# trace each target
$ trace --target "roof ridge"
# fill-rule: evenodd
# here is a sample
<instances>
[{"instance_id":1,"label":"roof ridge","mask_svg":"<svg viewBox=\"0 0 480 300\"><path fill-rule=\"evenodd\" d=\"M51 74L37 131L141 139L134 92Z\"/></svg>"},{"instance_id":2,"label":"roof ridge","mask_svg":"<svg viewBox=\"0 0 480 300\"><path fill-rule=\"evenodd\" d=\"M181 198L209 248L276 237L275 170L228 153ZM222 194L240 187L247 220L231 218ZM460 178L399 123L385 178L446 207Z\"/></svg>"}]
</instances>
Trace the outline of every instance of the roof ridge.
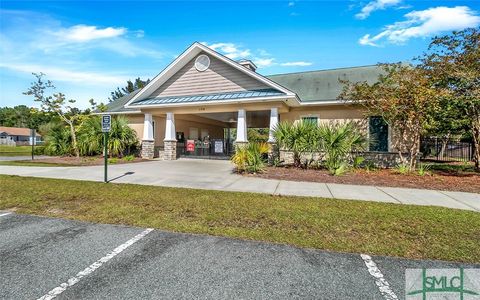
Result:
<instances>
[{"instance_id":1,"label":"roof ridge","mask_svg":"<svg viewBox=\"0 0 480 300\"><path fill-rule=\"evenodd\" d=\"M314 70L304 71L294 72L286 73L282 73L267 75L263 75L266 77L276 76L285 75L297 74L306 73L320 72L329 71L340 70L349 69L353 69L369 67L374 67L379 65L376 64L370 64L372 65L367 65L348 67L343 67L327 69Z\"/></svg>"}]
</instances>

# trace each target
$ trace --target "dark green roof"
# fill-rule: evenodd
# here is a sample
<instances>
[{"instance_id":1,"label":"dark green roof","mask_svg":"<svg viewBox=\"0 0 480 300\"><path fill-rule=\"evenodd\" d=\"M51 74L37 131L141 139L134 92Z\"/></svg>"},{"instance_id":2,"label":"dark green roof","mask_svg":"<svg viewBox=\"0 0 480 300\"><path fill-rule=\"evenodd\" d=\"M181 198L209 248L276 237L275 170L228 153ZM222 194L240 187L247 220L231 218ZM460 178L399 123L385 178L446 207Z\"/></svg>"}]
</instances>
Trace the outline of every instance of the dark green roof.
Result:
<instances>
[{"instance_id":1,"label":"dark green roof","mask_svg":"<svg viewBox=\"0 0 480 300\"><path fill-rule=\"evenodd\" d=\"M107 108L106 112L121 112L136 111L136 109L128 109L124 108L124 105L136 95L141 89L138 89L131 93L115 100L107 104Z\"/></svg>"},{"instance_id":2,"label":"dark green roof","mask_svg":"<svg viewBox=\"0 0 480 300\"><path fill-rule=\"evenodd\" d=\"M376 82L382 69L375 65L367 66L335 69L303 72L283 74L265 76L268 78L297 94L302 102L315 101L329 101L336 100L342 90L343 85L339 81L339 79L347 80L355 82L368 81L370 84Z\"/></svg>"}]
</instances>

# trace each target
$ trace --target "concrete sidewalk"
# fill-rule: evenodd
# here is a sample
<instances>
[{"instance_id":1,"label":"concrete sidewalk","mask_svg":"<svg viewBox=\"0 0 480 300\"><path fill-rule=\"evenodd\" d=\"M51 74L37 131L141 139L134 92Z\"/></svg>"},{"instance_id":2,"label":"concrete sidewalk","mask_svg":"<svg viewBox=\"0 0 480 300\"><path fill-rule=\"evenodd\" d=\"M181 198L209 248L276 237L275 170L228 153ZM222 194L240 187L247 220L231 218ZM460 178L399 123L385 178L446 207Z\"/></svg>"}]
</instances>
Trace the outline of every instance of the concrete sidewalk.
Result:
<instances>
[{"instance_id":1,"label":"concrete sidewalk","mask_svg":"<svg viewBox=\"0 0 480 300\"><path fill-rule=\"evenodd\" d=\"M396 203L401 204L429 205L468 210L480 212L480 194L419 189L399 188L355 185L287 181L266 179L241 176L232 172L234 166L228 161L182 159L175 161L155 161L109 166L109 180L116 183L128 183L174 187L195 188L211 190L234 191L264 193L279 195L309 196L331 198ZM75 167L34 167L0 166L0 174L67 179L97 181L103 181L103 166Z\"/></svg>"}]
</instances>

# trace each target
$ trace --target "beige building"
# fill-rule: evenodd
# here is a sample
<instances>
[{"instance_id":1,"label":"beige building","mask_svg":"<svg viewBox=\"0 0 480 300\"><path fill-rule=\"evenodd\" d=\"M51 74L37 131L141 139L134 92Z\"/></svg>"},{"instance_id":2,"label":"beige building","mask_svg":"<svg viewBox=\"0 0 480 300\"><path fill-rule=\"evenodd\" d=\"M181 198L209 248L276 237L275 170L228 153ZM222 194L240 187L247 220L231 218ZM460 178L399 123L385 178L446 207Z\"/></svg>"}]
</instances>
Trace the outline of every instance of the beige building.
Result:
<instances>
[{"instance_id":1,"label":"beige building","mask_svg":"<svg viewBox=\"0 0 480 300\"><path fill-rule=\"evenodd\" d=\"M315 122L321 122L335 120L366 120L368 134L375 137L376 143L371 145L371 151L388 152L390 143L388 127L381 118L366 119L358 107L337 99L342 87L339 79L373 82L377 79L380 71L378 67L374 66L264 76L256 72L256 66L249 60L234 61L199 43L194 43L152 80L147 86L109 104L106 113L125 115L141 140L143 157L150 158L159 156L168 160L183 156L227 157L233 149L232 143L248 143L247 128L270 128L269 142L274 142L271 131L280 121L293 121L305 119Z\"/></svg>"}]
</instances>

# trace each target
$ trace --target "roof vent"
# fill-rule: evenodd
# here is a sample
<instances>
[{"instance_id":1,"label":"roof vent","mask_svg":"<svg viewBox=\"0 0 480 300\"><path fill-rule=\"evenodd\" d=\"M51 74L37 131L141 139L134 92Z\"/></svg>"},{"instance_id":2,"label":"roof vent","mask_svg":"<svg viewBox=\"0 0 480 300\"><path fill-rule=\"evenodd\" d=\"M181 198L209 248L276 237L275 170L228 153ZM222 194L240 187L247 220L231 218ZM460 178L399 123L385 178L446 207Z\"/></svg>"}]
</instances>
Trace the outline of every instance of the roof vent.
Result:
<instances>
[{"instance_id":1,"label":"roof vent","mask_svg":"<svg viewBox=\"0 0 480 300\"><path fill-rule=\"evenodd\" d=\"M254 71L258 68L257 67L251 60L241 59L243 60L239 60L238 63L243 66L253 71Z\"/></svg>"}]
</instances>

